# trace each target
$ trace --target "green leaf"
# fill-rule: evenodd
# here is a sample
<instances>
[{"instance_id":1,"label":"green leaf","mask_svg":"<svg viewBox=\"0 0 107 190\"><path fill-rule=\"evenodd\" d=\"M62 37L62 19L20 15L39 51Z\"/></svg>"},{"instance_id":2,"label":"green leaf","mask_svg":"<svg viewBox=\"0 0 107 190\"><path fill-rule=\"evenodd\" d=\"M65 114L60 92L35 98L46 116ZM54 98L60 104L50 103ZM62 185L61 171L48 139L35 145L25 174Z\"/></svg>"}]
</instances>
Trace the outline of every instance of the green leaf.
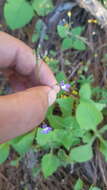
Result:
<instances>
[{"instance_id":1,"label":"green leaf","mask_svg":"<svg viewBox=\"0 0 107 190\"><path fill-rule=\"evenodd\" d=\"M96 187L92 187L88 190L102 190L100 188Z\"/></svg>"},{"instance_id":2,"label":"green leaf","mask_svg":"<svg viewBox=\"0 0 107 190\"><path fill-rule=\"evenodd\" d=\"M41 169L38 165L38 168L36 164L36 168L32 168L32 176L35 178L38 176L41 171Z\"/></svg>"},{"instance_id":3,"label":"green leaf","mask_svg":"<svg viewBox=\"0 0 107 190\"><path fill-rule=\"evenodd\" d=\"M1 164L8 158L9 152L9 145L7 144L1 144L0 147L0 164Z\"/></svg>"},{"instance_id":4,"label":"green leaf","mask_svg":"<svg viewBox=\"0 0 107 190\"><path fill-rule=\"evenodd\" d=\"M65 166L69 163L70 163L69 157L65 152L63 149L59 149L58 153L58 157L62 163L61 164Z\"/></svg>"},{"instance_id":5,"label":"green leaf","mask_svg":"<svg viewBox=\"0 0 107 190\"><path fill-rule=\"evenodd\" d=\"M68 151L69 149L72 145L78 144L80 141L77 137L73 136L72 132L70 131L65 130L61 129L58 129L54 130L53 142L54 140L55 142L60 144L58 145L63 145Z\"/></svg>"},{"instance_id":6,"label":"green leaf","mask_svg":"<svg viewBox=\"0 0 107 190\"><path fill-rule=\"evenodd\" d=\"M106 105L107 104L98 103L94 102L94 103L96 107L99 111L102 111L104 107L105 109Z\"/></svg>"},{"instance_id":7,"label":"green leaf","mask_svg":"<svg viewBox=\"0 0 107 190\"><path fill-rule=\"evenodd\" d=\"M19 166L19 162L21 159L21 157L20 157L16 158L16 159L11 161L10 164L11 166L18 167Z\"/></svg>"},{"instance_id":8,"label":"green leaf","mask_svg":"<svg viewBox=\"0 0 107 190\"><path fill-rule=\"evenodd\" d=\"M33 1L32 5L34 9L37 13L39 16L43 16L47 15L51 10L52 12L53 6L52 0L33 0Z\"/></svg>"},{"instance_id":9,"label":"green leaf","mask_svg":"<svg viewBox=\"0 0 107 190\"><path fill-rule=\"evenodd\" d=\"M60 162L58 158L54 155L50 153L49 154L45 154L42 159L42 164L41 162L42 166L42 170L45 178L46 177L47 177L53 174L57 169L60 165Z\"/></svg>"},{"instance_id":10,"label":"green leaf","mask_svg":"<svg viewBox=\"0 0 107 190\"><path fill-rule=\"evenodd\" d=\"M60 72L56 75L56 79L58 83L59 83L64 80L65 83L67 81L67 77L66 77L64 72Z\"/></svg>"},{"instance_id":11,"label":"green leaf","mask_svg":"<svg viewBox=\"0 0 107 190\"><path fill-rule=\"evenodd\" d=\"M67 37L69 30L69 28L64 26L58 25L57 28L58 33L61 38L63 38Z\"/></svg>"},{"instance_id":12,"label":"green leaf","mask_svg":"<svg viewBox=\"0 0 107 190\"><path fill-rule=\"evenodd\" d=\"M33 142L35 135L35 130L31 132L20 137L18 137L14 139L9 142L16 151L21 155L25 154L28 150L29 151L30 148Z\"/></svg>"},{"instance_id":13,"label":"green leaf","mask_svg":"<svg viewBox=\"0 0 107 190\"><path fill-rule=\"evenodd\" d=\"M83 138L84 134L86 131L85 130L80 128L79 123L78 125L78 129L77 127L72 130L73 136ZM74 127L76 126L75 124Z\"/></svg>"},{"instance_id":14,"label":"green leaf","mask_svg":"<svg viewBox=\"0 0 107 190\"><path fill-rule=\"evenodd\" d=\"M100 133L105 133L103 132L107 131L107 125L105 125L100 129L99 130Z\"/></svg>"},{"instance_id":15,"label":"green leaf","mask_svg":"<svg viewBox=\"0 0 107 190\"><path fill-rule=\"evenodd\" d=\"M83 181L80 179L79 178L76 182L75 187L74 185L74 190L82 190L83 188Z\"/></svg>"},{"instance_id":16,"label":"green leaf","mask_svg":"<svg viewBox=\"0 0 107 190\"><path fill-rule=\"evenodd\" d=\"M68 134L66 130L62 129L55 129L54 132L53 140L56 142L57 142L63 145L64 140L65 138Z\"/></svg>"},{"instance_id":17,"label":"green leaf","mask_svg":"<svg viewBox=\"0 0 107 190\"><path fill-rule=\"evenodd\" d=\"M64 126L62 122L63 120L63 118L59 116L54 115L50 115L47 117L50 125L51 126L56 129L58 129L59 127L59 129L63 127L64 129Z\"/></svg>"},{"instance_id":18,"label":"green leaf","mask_svg":"<svg viewBox=\"0 0 107 190\"><path fill-rule=\"evenodd\" d=\"M80 143L80 139L76 137L74 137L72 133L69 132L69 134L68 132L64 139L62 143L64 147L68 150L71 148L69 147L76 145Z\"/></svg>"},{"instance_id":19,"label":"green leaf","mask_svg":"<svg viewBox=\"0 0 107 190\"><path fill-rule=\"evenodd\" d=\"M80 50L81 51L86 50L86 46L84 42L82 40L72 37L71 41L72 39L72 48L77 49L75 50Z\"/></svg>"},{"instance_id":20,"label":"green leaf","mask_svg":"<svg viewBox=\"0 0 107 190\"><path fill-rule=\"evenodd\" d=\"M79 143L80 141L80 139L79 138L74 136L72 132L73 131L62 129L55 129L47 134L45 134L41 133L41 130L43 129L38 129L37 136L36 138L37 142L40 146L44 146L46 148L52 147L56 148L54 147L64 146L68 151L69 149L72 145L75 145Z\"/></svg>"},{"instance_id":21,"label":"green leaf","mask_svg":"<svg viewBox=\"0 0 107 190\"><path fill-rule=\"evenodd\" d=\"M53 131L51 131L47 134L45 134L41 133L42 129L38 129L37 136L36 137L37 143L41 146L51 146L53 137Z\"/></svg>"},{"instance_id":22,"label":"green leaf","mask_svg":"<svg viewBox=\"0 0 107 190\"><path fill-rule=\"evenodd\" d=\"M91 130L89 129L95 130L97 126L102 120L103 118L102 114L96 107L92 102L93 101L86 100L82 100L78 106L76 112L76 118L79 124L82 129Z\"/></svg>"},{"instance_id":23,"label":"green leaf","mask_svg":"<svg viewBox=\"0 0 107 190\"><path fill-rule=\"evenodd\" d=\"M86 83L82 85L79 92L80 98L85 99L90 99L91 97L91 91L90 84L88 83Z\"/></svg>"},{"instance_id":24,"label":"green leaf","mask_svg":"<svg viewBox=\"0 0 107 190\"><path fill-rule=\"evenodd\" d=\"M32 38L32 43L37 42L38 38L39 40L39 35L37 33L33 33Z\"/></svg>"},{"instance_id":25,"label":"green leaf","mask_svg":"<svg viewBox=\"0 0 107 190\"><path fill-rule=\"evenodd\" d=\"M31 5L25 0L8 0L6 4L5 2L4 11L4 16L6 20L6 21L10 28L14 30L15 29L20 28L24 26L29 23L32 18L34 15L34 13Z\"/></svg>"},{"instance_id":26,"label":"green leaf","mask_svg":"<svg viewBox=\"0 0 107 190\"><path fill-rule=\"evenodd\" d=\"M85 43L81 40L76 38L77 37L66 37L63 41L61 46L62 50L65 50L73 48L73 49L80 50L81 51L86 49Z\"/></svg>"},{"instance_id":27,"label":"green leaf","mask_svg":"<svg viewBox=\"0 0 107 190\"><path fill-rule=\"evenodd\" d=\"M88 131L87 131L82 138L83 142L86 143L90 143L93 137L93 135Z\"/></svg>"},{"instance_id":28,"label":"green leaf","mask_svg":"<svg viewBox=\"0 0 107 190\"><path fill-rule=\"evenodd\" d=\"M77 27L76 27L71 30L71 32L73 35L77 35L80 36L84 29L84 27L79 26Z\"/></svg>"},{"instance_id":29,"label":"green leaf","mask_svg":"<svg viewBox=\"0 0 107 190\"><path fill-rule=\"evenodd\" d=\"M74 118L71 116L67 116L69 117L65 117L63 118L62 116L62 122L64 127L62 128L68 129L72 129L74 126Z\"/></svg>"},{"instance_id":30,"label":"green leaf","mask_svg":"<svg viewBox=\"0 0 107 190\"><path fill-rule=\"evenodd\" d=\"M33 35L32 36L32 40L33 44L35 41L36 43L39 38L42 30L42 28L44 24L42 20L40 19L38 19L35 25L35 29Z\"/></svg>"},{"instance_id":31,"label":"green leaf","mask_svg":"<svg viewBox=\"0 0 107 190\"><path fill-rule=\"evenodd\" d=\"M57 73L58 71L58 66L59 62L56 60L51 60L53 61L49 61L48 64L51 69L54 73Z\"/></svg>"},{"instance_id":32,"label":"green leaf","mask_svg":"<svg viewBox=\"0 0 107 190\"><path fill-rule=\"evenodd\" d=\"M71 160L75 161L76 162L81 162L79 163L84 162L85 162L91 159L92 159L93 155L92 149L90 145L88 143L87 145L83 145L72 149L70 153Z\"/></svg>"},{"instance_id":33,"label":"green leaf","mask_svg":"<svg viewBox=\"0 0 107 190\"><path fill-rule=\"evenodd\" d=\"M35 31L40 34L43 26L44 24L44 22L40 19L38 19L35 26Z\"/></svg>"},{"instance_id":34,"label":"green leaf","mask_svg":"<svg viewBox=\"0 0 107 190\"><path fill-rule=\"evenodd\" d=\"M73 100L74 102L73 98L69 97L65 98L60 98L55 101L59 104L61 110L64 117L69 116L71 116L73 104Z\"/></svg>"},{"instance_id":35,"label":"green leaf","mask_svg":"<svg viewBox=\"0 0 107 190\"><path fill-rule=\"evenodd\" d=\"M51 127L59 129L66 128L64 129L69 128L73 128L73 121L74 121L72 117L71 116L65 117L64 118L59 116L53 115L49 115L47 118L49 122L50 126L53 126Z\"/></svg>"},{"instance_id":36,"label":"green leaf","mask_svg":"<svg viewBox=\"0 0 107 190\"><path fill-rule=\"evenodd\" d=\"M54 111L55 104L51 105L48 109L46 114L46 118L50 115L54 114L53 113L53 109Z\"/></svg>"},{"instance_id":37,"label":"green leaf","mask_svg":"<svg viewBox=\"0 0 107 190\"><path fill-rule=\"evenodd\" d=\"M63 41L61 47L62 50L67 50L72 48L73 47L72 44L72 38L68 37L66 37Z\"/></svg>"}]
</instances>

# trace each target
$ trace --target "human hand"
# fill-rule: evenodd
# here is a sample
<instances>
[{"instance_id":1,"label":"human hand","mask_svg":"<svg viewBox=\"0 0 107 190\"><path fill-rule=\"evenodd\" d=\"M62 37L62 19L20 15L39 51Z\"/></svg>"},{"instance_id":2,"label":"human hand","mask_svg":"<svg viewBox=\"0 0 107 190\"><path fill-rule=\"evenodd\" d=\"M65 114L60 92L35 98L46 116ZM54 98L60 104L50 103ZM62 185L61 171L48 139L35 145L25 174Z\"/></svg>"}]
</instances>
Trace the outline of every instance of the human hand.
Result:
<instances>
[{"instance_id":1,"label":"human hand","mask_svg":"<svg viewBox=\"0 0 107 190\"><path fill-rule=\"evenodd\" d=\"M14 93L9 95L4 96L0 96L0 143L4 143L3 142L20 135L31 130L36 126L39 125L44 118L49 105L50 105L54 102L56 98L56 94L59 92L59 88L56 84L56 80L48 66L41 60L39 64L39 71L38 66L35 62L35 57L32 49L30 48L22 42L11 36L5 33L0 32L0 67L8 78L11 85Z\"/></svg>"}]
</instances>

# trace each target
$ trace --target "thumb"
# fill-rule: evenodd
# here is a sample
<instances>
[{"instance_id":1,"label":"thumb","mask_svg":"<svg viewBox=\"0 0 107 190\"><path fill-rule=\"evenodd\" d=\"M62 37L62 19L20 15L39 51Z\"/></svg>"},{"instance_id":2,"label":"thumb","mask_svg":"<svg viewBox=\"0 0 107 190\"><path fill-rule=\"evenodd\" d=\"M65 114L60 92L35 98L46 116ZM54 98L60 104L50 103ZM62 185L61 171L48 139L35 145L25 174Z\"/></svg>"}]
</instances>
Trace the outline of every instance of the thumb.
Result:
<instances>
[{"instance_id":1,"label":"thumb","mask_svg":"<svg viewBox=\"0 0 107 190\"><path fill-rule=\"evenodd\" d=\"M10 139L25 133L31 130L36 126L39 125L44 118L49 105L50 105L55 101L56 97L56 91L47 86L41 86L37 87L31 88L21 92L16 93L11 95L1 96L0 99L0 143L2 143L5 141L10 140Z\"/></svg>"}]
</instances>

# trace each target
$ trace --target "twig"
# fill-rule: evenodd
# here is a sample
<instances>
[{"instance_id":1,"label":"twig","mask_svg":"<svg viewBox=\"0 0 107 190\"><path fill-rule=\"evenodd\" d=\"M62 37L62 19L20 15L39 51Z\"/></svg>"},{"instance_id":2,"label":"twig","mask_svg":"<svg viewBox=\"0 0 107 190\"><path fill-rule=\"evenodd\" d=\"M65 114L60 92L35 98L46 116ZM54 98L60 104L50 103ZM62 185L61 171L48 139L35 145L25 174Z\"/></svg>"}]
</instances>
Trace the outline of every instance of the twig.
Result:
<instances>
[{"instance_id":1,"label":"twig","mask_svg":"<svg viewBox=\"0 0 107 190\"><path fill-rule=\"evenodd\" d=\"M10 183L6 177L0 172L0 177L6 181L7 183L11 185L11 190L15 190L15 186L11 183Z\"/></svg>"},{"instance_id":2,"label":"twig","mask_svg":"<svg viewBox=\"0 0 107 190\"><path fill-rule=\"evenodd\" d=\"M106 188L107 188L107 182L105 174L104 169L102 165L101 155L102 154L98 153L99 167L100 171L102 175L102 178Z\"/></svg>"},{"instance_id":3,"label":"twig","mask_svg":"<svg viewBox=\"0 0 107 190\"><path fill-rule=\"evenodd\" d=\"M68 79L69 80L73 77L75 73L79 68L81 65L81 63L79 63L73 70L69 76Z\"/></svg>"},{"instance_id":4,"label":"twig","mask_svg":"<svg viewBox=\"0 0 107 190\"><path fill-rule=\"evenodd\" d=\"M63 53L60 49L58 53L59 54L58 57L58 59L61 65L61 71L65 72L64 71L64 63L65 61L63 55Z\"/></svg>"},{"instance_id":5,"label":"twig","mask_svg":"<svg viewBox=\"0 0 107 190\"><path fill-rule=\"evenodd\" d=\"M103 47L104 49L107 45L107 43L105 43L103 44L96 49L95 52L96 52L102 49Z\"/></svg>"}]
</instances>

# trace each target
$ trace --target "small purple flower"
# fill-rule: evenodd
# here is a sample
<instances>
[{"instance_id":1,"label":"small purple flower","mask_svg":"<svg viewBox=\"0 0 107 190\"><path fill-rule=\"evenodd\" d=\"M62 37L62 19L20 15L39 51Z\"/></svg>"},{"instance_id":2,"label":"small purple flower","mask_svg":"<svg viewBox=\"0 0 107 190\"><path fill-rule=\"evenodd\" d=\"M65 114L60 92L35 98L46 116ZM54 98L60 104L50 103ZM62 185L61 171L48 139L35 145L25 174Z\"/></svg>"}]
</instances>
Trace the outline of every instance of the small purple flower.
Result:
<instances>
[{"instance_id":1,"label":"small purple flower","mask_svg":"<svg viewBox=\"0 0 107 190\"><path fill-rule=\"evenodd\" d=\"M60 84L61 89L67 92L69 92L69 88L70 90L71 85L67 83L65 85L64 81L61 81Z\"/></svg>"},{"instance_id":2,"label":"small purple flower","mask_svg":"<svg viewBox=\"0 0 107 190\"><path fill-rule=\"evenodd\" d=\"M48 127L47 124L43 124L41 127L41 128L45 128Z\"/></svg>"},{"instance_id":3,"label":"small purple flower","mask_svg":"<svg viewBox=\"0 0 107 190\"><path fill-rule=\"evenodd\" d=\"M46 125L48 124L43 124L42 127L43 128L41 132L43 134L47 134L53 129L50 127Z\"/></svg>"}]
</instances>

